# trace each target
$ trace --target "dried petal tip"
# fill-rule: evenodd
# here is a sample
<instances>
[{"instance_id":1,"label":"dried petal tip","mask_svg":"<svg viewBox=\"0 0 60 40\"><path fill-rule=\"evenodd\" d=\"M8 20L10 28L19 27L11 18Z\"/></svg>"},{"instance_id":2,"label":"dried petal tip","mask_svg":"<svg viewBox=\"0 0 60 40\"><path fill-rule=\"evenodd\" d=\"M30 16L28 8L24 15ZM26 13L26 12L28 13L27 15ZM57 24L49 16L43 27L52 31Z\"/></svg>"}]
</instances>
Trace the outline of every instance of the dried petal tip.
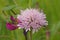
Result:
<instances>
[{"instance_id":1,"label":"dried petal tip","mask_svg":"<svg viewBox=\"0 0 60 40\"><path fill-rule=\"evenodd\" d=\"M18 28L18 26L17 28L14 24L8 23L7 22L6 27L8 30L14 30Z\"/></svg>"}]
</instances>

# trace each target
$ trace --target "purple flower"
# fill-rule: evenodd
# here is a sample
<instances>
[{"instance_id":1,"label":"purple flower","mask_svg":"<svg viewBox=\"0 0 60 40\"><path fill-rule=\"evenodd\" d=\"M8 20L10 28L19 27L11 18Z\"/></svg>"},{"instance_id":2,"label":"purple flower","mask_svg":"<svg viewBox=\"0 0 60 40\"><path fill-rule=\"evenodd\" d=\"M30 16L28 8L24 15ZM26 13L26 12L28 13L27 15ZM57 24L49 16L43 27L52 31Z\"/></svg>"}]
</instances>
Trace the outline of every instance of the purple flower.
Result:
<instances>
[{"instance_id":1,"label":"purple flower","mask_svg":"<svg viewBox=\"0 0 60 40\"><path fill-rule=\"evenodd\" d=\"M18 28L16 25L10 23L6 23L6 28L9 30L14 30Z\"/></svg>"},{"instance_id":2,"label":"purple flower","mask_svg":"<svg viewBox=\"0 0 60 40\"><path fill-rule=\"evenodd\" d=\"M15 19L12 15L10 18L11 21L15 21Z\"/></svg>"},{"instance_id":3,"label":"purple flower","mask_svg":"<svg viewBox=\"0 0 60 40\"><path fill-rule=\"evenodd\" d=\"M19 26L20 28L24 28L27 31L30 30L31 27L33 28L33 31L36 31L41 28L40 27L48 25L48 22L46 21L46 15L43 12L39 12L39 10L36 9L26 9L26 10L21 10L21 14L18 15L17 17L17 19L19 19L21 21L20 23L19 22L17 26ZM22 22L22 23L21 22Z\"/></svg>"}]
</instances>

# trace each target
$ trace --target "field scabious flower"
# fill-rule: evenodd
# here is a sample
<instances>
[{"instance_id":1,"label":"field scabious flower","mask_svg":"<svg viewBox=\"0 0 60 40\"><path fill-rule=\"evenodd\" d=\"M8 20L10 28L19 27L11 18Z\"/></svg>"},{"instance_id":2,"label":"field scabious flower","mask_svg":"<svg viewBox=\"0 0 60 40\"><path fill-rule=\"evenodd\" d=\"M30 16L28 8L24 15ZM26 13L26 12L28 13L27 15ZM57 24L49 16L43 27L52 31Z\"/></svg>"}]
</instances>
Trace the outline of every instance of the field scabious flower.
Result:
<instances>
[{"instance_id":1,"label":"field scabious flower","mask_svg":"<svg viewBox=\"0 0 60 40\"><path fill-rule=\"evenodd\" d=\"M19 26L21 28L26 30L26 31L30 30L28 31L32 30L29 28L32 28L33 32L35 29L35 31L39 29L40 27L48 25L48 22L46 20L46 15L41 11L40 13L39 10L35 9L27 9L25 10L21 10L21 14L18 15L17 18L18 19L22 22L19 22L17 26Z\"/></svg>"}]
</instances>

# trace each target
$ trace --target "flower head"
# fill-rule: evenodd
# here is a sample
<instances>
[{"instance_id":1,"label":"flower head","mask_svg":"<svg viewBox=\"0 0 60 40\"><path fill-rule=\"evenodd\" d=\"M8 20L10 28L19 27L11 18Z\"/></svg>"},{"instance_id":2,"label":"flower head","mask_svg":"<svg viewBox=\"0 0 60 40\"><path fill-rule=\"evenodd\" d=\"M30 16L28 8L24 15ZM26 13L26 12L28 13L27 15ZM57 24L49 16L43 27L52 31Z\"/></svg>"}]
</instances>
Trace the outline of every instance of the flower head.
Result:
<instances>
[{"instance_id":1,"label":"flower head","mask_svg":"<svg viewBox=\"0 0 60 40\"><path fill-rule=\"evenodd\" d=\"M11 23L9 22L6 23L6 28L9 30L14 30L18 28L18 26L16 24L19 22L17 18L16 20L13 16L10 17Z\"/></svg>"},{"instance_id":2,"label":"flower head","mask_svg":"<svg viewBox=\"0 0 60 40\"><path fill-rule=\"evenodd\" d=\"M35 9L27 9L25 10L21 10L21 14L17 16L17 20L18 19L22 22L19 22L17 26L20 26L18 27L26 29L26 31L30 30L31 26L33 30L36 30L43 26L49 25L48 24L46 20L46 16L43 12L39 12L39 10Z\"/></svg>"},{"instance_id":3,"label":"flower head","mask_svg":"<svg viewBox=\"0 0 60 40\"><path fill-rule=\"evenodd\" d=\"M7 29L10 30L14 30L18 28L16 25L9 23L7 23L6 26Z\"/></svg>"},{"instance_id":4,"label":"flower head","mask_svg":"<svg viewBox=\"0 0 60 40\"><path fill-rule=\"evenodd\" d=\"M10 18L11 21L15 21L15 19L12 15Z\"/></svg>"}]
</instances>

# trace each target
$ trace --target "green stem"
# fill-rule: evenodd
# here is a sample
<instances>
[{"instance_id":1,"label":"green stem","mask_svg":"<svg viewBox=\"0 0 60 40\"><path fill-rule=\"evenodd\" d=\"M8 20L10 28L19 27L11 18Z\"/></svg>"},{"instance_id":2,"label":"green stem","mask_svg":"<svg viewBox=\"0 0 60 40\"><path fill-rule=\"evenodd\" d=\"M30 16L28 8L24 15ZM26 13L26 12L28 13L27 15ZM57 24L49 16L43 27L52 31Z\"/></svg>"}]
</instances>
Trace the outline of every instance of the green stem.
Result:
<instances>
[{"instance_id":1,"label":"green stem","mask_svg":"<svg viewBox=\"0 0 60 40\"><path fill-rule=\"evenodd\" d=\"M30 34L30 40L32 40L32 29L31 27Z\"/></svg>"}]
</instances>

